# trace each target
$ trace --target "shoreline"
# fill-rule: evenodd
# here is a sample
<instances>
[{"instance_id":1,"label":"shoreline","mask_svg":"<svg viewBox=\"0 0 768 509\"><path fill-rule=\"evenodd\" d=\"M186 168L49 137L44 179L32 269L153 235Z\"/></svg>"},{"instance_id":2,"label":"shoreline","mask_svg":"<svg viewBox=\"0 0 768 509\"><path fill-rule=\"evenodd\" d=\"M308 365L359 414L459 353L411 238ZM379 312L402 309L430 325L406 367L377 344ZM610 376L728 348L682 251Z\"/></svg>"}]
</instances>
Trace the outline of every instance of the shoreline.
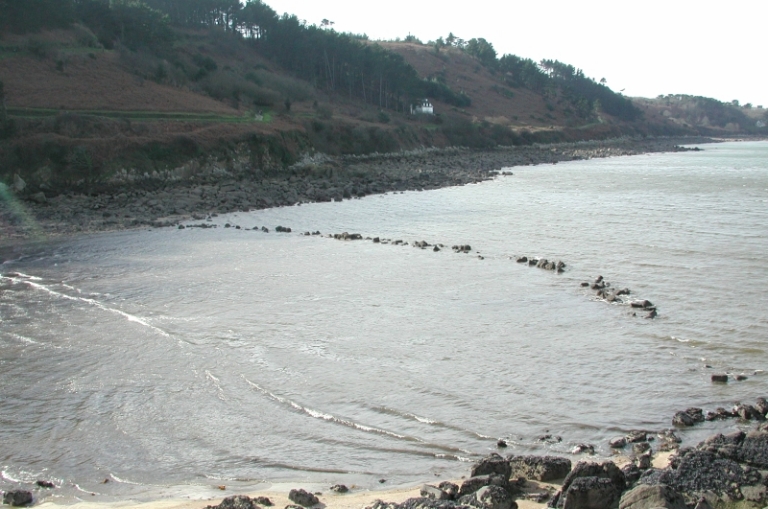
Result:
<instances>
[{"instance_id":1,"label":"shoreline","mask_svg":"<svg viewBox=\"0 0 768 509\"><path fill-rule=\"evenodd\" d=\"M611 157L692 150L680 146L719 142L711 138L689 138L625 139L500 148L479 152L461 148L427 149L399 153L333 157L318 154L304 159L278 173L253 168L248 157L223 164L215 160L202 163L195 161L162 174L140 175L126 171L119 172L97 192L89 193L66 191L54 196L54 192L20 184L16 189L0 189L6 199L0 202L0 247L34 240L85 233L111 232L149 227L177 226L181 221L200 220L212 215L317 202L339 201L392 192L427 190L477 183L512 173L501 170L508 168Z\"/></svg>"}]
</instances>

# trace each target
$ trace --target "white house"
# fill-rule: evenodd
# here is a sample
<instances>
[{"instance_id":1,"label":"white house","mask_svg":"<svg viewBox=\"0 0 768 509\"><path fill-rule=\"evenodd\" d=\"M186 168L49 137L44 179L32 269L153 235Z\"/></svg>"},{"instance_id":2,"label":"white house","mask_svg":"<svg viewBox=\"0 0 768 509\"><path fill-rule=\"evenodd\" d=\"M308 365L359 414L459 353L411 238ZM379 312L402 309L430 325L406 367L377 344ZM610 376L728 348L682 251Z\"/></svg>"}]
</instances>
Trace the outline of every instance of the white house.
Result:
<instances>
[{"instance_id":1,"label":"white house","mask_svg":"<svg viewBox=\"0 0 768 509\"><path fill-rule=\"evenodd\" d=\"M434 115L434 109L432 103L428 99L424 99L420 104L415 105L411 105L411 114L423 114Z\"/></svg>"}]
</instances>

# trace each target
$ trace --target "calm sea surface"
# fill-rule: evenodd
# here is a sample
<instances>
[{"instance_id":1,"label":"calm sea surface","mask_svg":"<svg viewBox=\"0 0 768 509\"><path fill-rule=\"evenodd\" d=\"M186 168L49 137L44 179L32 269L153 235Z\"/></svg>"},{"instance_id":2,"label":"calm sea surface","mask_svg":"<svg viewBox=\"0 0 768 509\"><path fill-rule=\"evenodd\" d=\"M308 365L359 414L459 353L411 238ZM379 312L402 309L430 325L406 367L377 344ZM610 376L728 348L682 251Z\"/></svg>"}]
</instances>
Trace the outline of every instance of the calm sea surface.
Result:
<instances>
[{"instance_id":1,"label":"calm sea surface","mask_svg":"<svg viewBox=\"0 0 768 509\"><path fill-rule=\"evenodd\" d=\"M63 486L49 500L110 500L207 489L220 483L241 491L263 481L340 482L369 486L467 474L469 462L496 449L499 437L509 441L508 453L568 453L576 443L593 443L602 457L610 455L607 439L633 429L667 429L674 412L692 405L711 409L768 395L768 149L768 142L706 144L702 152L648 155L513 169L514 175L470 186L235 214L215 218L219 229L166 229L86 236L28 247L0 266L0 490L26 486L43 477ZM657 320L635 317L628 306L604 303L579 284L599 276L659 306ZM473 246L473 254L300 236L306 230ZM514 262L521 254L565 261L568 270L561 276ZM713 386L708 379L714 371L748 375L748 381ZM682 433L687 442L738 424L729 421ZM558 444L541 444L537 438L547 433L563 437ZM293 228L293 234L274 234L277 224ZM272 234L244 230L267 225Z\"/></svg>"}]
</instances>

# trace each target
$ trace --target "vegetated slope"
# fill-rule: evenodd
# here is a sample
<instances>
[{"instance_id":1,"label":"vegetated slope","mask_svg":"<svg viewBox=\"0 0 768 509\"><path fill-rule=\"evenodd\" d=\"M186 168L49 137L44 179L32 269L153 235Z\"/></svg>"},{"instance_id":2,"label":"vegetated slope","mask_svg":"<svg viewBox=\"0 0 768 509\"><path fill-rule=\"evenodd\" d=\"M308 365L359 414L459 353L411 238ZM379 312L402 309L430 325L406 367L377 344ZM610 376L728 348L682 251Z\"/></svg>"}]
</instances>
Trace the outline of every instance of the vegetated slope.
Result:
<instances>
[{"instance_id":1,"label":"vegetated slope","mask_svg":"<svg viewBox=\"0 0 768 509\"><path fill-rule=\"evenodd\" d=\"M768 134L768 111L760 107L755 109L751 105L741 106L736 102L727 103L710 98L679 94L671 94L653 99L637 98L633 101L645 111L645 116L649 122L692 129L703 134L712 135L724 135L740 133L753 134Z\"/></svg>"},{"instance_id":2,"label":"vegetated slope","mask_svg":"<svg viewBox=\"0 0 768 509\"><path fill-rule=\"evenodd\" d=\"M472 100L470 105L460 109L435 100L436 112L444 114L462 112L469 116L475 121L485 121L495 124L534 128L565 125L566 119L561 109L546 101L542 95L526 89L509 87L482 65L479 60L457 48L443 47L437 52L434 47L416 43L398 42L381 42L381 46L402 56L408 63L414 67L422 78L444 82L452 89L464 93Z\"/></svg>"},{"instance_id":3,"label":"vegetated slope","mask_svg":"<svg viewBox=\"0 0 768 509\"><path fill-rule=\"evenodd\" d=\"M65 61L22 54L0 60L0 75L5 85L8 108L48 108L66 110L107 110L177 112L199 112L232 115L241 114L236 109L205 95L150 81L129 72L120 62L120 55L113 51L96 51L85 54L69 54Z\"/></svg>"}]
</instances>

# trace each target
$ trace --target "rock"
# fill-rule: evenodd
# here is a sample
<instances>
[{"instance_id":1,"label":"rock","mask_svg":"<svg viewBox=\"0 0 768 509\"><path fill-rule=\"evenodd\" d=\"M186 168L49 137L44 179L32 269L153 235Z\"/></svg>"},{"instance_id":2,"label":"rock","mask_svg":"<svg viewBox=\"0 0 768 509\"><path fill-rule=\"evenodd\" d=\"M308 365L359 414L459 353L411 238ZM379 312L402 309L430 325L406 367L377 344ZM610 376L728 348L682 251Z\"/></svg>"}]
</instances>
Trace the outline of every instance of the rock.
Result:
<instances>
[{"instance_id":1,"label":"rock","mask_svg":"<svg viewBox=\"0 0 768 509\"><path fill-rule=\"evenodd\" d=\"M438 246L434 246L433 248L433 252L438 252L442 250L438 247Z\"/></svg>"},{"instance_id":2,"label":"rock","mask_svg":"<svg viewBox=\"0 0 768 509\"><path fill-rule=\"evenodd\" d=\"M37 479L36 484L38 487L51 489L56 487L54 483L50 481L42 480L38 480Z\"/></svg>"},{"instance_id":3,"label":"rock","mask_svg":"<svg viewBox=\"0 0 768 509\"><path fill-rule=\"evenodd\" d=\"M525 256L523 256L516 259L517 264L518 263L526 263L528 262L528 258Z\"/></svg>"},{"instance_id":4,"label":"rock","mask_svg":"<svg viewBox=\"0 0 768 509\"><path fill-rule=\"evenodd\" d=\"M206 506L206 509L260 509L256 500L244 495L238 495L225 498L219 505L213 506L212 505Z\"/></svg>"},{"instance_id":5,"label":"rock","mask_svg":"<svg viewBox=\"0 0 768 509\"><path fill-rule=\"evenodd\" d=\"M642 470L646 470L652 467L652 458L650 454L642 454L636 457L636 462L638 469Z\"/></svg>"},{"instance_id":6,"label":"rock","mask_svg":"<svg viewBox=\"0 0 768 509\"><path fill-rule=\"evenodd\" d=\"M587 444L578 444L571 450L571 454L580 454L585 453L593 455L595 454L595 449L593 445Z\"/></svg>"},{"instance_id":7,"label":"rock","mask_svg":"<svg viewBox=\"0 0 768 509\"><path fill-rule=\"evenodd\" d=\"M626 446L627 445L627 441L626 437L615 437L609 441L609 444L611 448L622 448Z\"/></svg>"},{"instance_id":8,"label":"rock","mask_svg":"<svg viewBox=\"0 0 768 509\"><path fill-rule=\"evenodd\" d=\"M634 455L638 455L642 454L651 449L651 445L647 442L634 443L632 448Z\"/></svg>"},{"instance_id":9,"label":"rock","mask_svg":"<svg viewBox=\"0 0 768 509\"><path fill-rule=\"evenodd\" d=\"M508 460L493 452L491 455L478 461L473 466L470 473L471 477L493 474L500 475L505 479L509 479L512 473L512 468L510 465Z\"/></svg>"},{"instance_id":10,"label":"rock","mask_svg":"<svg viewBox=\"0 0 768 509\"><path fill-rule=\"evenodd\" d=\"M551 456L509 456L508 459L511 470L511 476L520 477L545 482L552 481L565 478L571 470L571 461L567 458Z\"/></svg>"},{"instance_id":11,"label":"rock","mask_svg":"<svg viewBox=\"0 0 768 509\"><path fill-rule=\"evenodd\" d=\"M625 477L625 479L628 485L632 485L640 479L642 472L638 466L634 463L629 463L620 468Z\"/></svg>"},{"instance_id":12,"label":"rock","mask_svg":"<svg viewBox=\"0 0 768 509\"><path fill-rule=\"evenodd\" d=\"M178 224L178 229L181 230L185 229L185 226L180 224L179 226Z\"/></svg>"},{"instance_id":13,"label":"rock","mask_svg":"<svg viewBox=\"0 0 768 509\"><path fill-rule=\"evenodd\" d=\"M621 491L610 479L590 476L588 477L581 477L574 480L563 494L561 507L564 509L613 509L617 508L621 497Z\"/></svg>"},{"instance_id":14,"label":"rock","mask_svg":"<svg viewBox=\"0 0 768 509\"><path fill-rule=\"evenodd\" d=\"M694 426L695 422L692 417L685 412L681 411L676 412L672 419L672 425L679 427L687 427Z\"/></svg>"},{"instance_id":15,"label":"rock","mask_svg":"<svg viewBox=\"0 0 768 509\"><path fill-rule=\"evenodd\" d=\"M451 498L448 494L441 489L437 487L425 484L422 487L420 491L420 496L426 498L437 500L450 500Z\"/></svg>"},{"instance_id":16,"label":"rock","mask_svg":"<svg viewBox=\"0 0 768 509\"><path fill-rule=\"evenodd\" d=\"M481 488L473 493L462 497L458 502L482 509L516 509L517 506L509 492L498 486L490 485Z\"/></svg>"},{"instance_id":17,"label":"rock","mask_svg":"<svg viewBox=\"0 0 768 509\"><path fill-rule=\"evenodd\" d=\"M15 174L13 179L13 183L11 187L12 190L17 193L20 193L24 191L26 187L26 182L17 174Z\"/></svg>"},{"instance_id":18,"label":"rock","mask_svg":"<svg viewBox=\"0 0 768 509\"><path fill-rule=\"evenodd\" d=\"M449 496L449 500L454 500L458 497L460 489L458 485L449 481L442 481L437 487L444 492Z\"/></svg>"},{"instance_id":19,"label":"rock","mask_svg":"<svg viewBox=\"0 0 768 509\"><path fill-rule=\"evenodd\" d=\"M3 504L19 507L32 505L34 501L32 493L28 491L24 490L12 490L4 493L3 498Z\"/></svg>"},{"instance_id":20,"label":"rock","mask_svg":"<svg viewBox=\"0 0 768 509\"><path fill-rule=\"evenodd\" d=\"M505 448L507 447L507 443L505 440L501 439L500 438L497 442L497 447L500 448Z\"/></svg>"},{"instance_id":21,"label":"rock","mask_svg":"<svg viewBox=\"0 0 768 509\"><path fill-rule=\"evenodd\" d=\"M464 481L461 486L458 493L459 497L473 493L481 488L485 486L494 485L498 486L508 491L514 491L514 487L510 485L509 478L502 475L492 474L472 477Z\"/></svg>"},{"instance_id":22,"label":"rock","mask_svg":"<svg viewBox=\"0 0 768 509\"><path fill-rule=\"evenodd\" d=\"M306 507L310 507L315 505L319 503L319 499L313 494L308 492L303 489L291 489L288 498L293 502L301 506Z\"/></svg>"},{"instance_id":23,"label":"rock","mask_svg":"<svg viewBox=\"0 0 768 509\"><path fill-rule=\"evenodd\" d=\"M765 420L765 416L758 411L753 406L745 404L738 404L733 410L733 414L734 414L743 420L756 420L761 421Z\"/></svg>"},{"instance_id":24,"label":"rock","mask_svg":"<svg viewBox=\"0 0 768 509\"><path fill-rule=\"evenodd\" d=\"M332 491L338 493L346 493L350 490L349 489L348 487L342 484L336 484L338 485L334 485L329 489Z\"/></svg>"},{"instance_id":25,"label":"rock","mask_svg":"<svg viewBox=\"0 0 768 509\"><path fill-rule=\"evenodd\" d=\"M639 430L635 430L630 432L626 435L626 439L628 443L632 443L643 442L647 441L647 432Z\"/></svg>"},{"instance_id":26,"label":"rock","mask_svg":"<svg viewBox=\"0 0 768 509\"><path fill-rule=\"evenodd\" d=\"M664 485L658 485L654 486L646 485L640 485L622 495L619 504L619 509L653 509L657 508L672 509L688 509L681 494L668 486Z\"/></svg>"},{"instance_id":27,"label":"rock","mask_svg":"<svg viewBox=\"0 0 768 509\"><path fill-rule=\"evenodd\" d=\"M263 496L259 496L254 499L256 503L264 506L270 507L274 505L272 501L267 497Z\"/></svg>"},{"instance_id":28,"label":"rock","mask_svg":"<svg viewBox=\"0 0 768 509\"><path fill-rule=\"evenodd\" d=\"M566 477L563 482L562 493L566 494L570 485L578 479L588 477L594 477L607 479L615 486L620 494L626 487L626 479L622 471L612 462L608 461L603 463L587 462L582 461L577 463L571 472Z\"/></svg>"},{"instance_id":29,"label":"rock","mask_svg":"<svg viewBox=\"0 0 768 509\"><path fill-rule=\"evenodd\" d=\"M655 485L664 484L683 494L702 494L709 491L719 496L737 500L742 498L741 487L758 485L762 479L760 472L754 468L744 467L735 461L721 456L710 450L685 449L680 451L672 463L670 468L655 472L650 476L640 479L645 484ZM708 444L709 440L701 446L706 447L713 444Z\"/></svg>"},{"instance_id":30,"label":"rock","mask_svg":"<svg viewBox=\"0 0 768 509\"><path fill-rule=\"evenodd\" d=\"M582 282L581 285L581 287L588 287L591 285L587 282Z\"/></svg>"},{"instance_id":31,"label":"rock","mask_svg":"<svg viewBox=\"0 0 768 509\"><path fill-rule=\"evenodd\" d=\"M714 383L727 383L728 381L728 375L726 374L715 374L711 375L711 381Z\"/></svg>"},{"instance_id":32,"label":"rock","mask_svg":"<svg viewBox=\"0 0 768 509\"><path fill-rule=\"evenodd\" d=\"M759 397L761 398L757 398L754 408L760 413L764 416L768 411L768 400L765 399L767 398Z\"/></svg>"},{"instance_id":33,"label":"rock","mask_svg":"<svg viewBox=\"0 0 768 509\"><path fill-rule=\"evenodd\" d=\"M630 303L631 307L635 308L639 308L648 309L653 307L653 305L650 301L646 300L640 300L638 301L634 301Z\"/></svg>"},{"instance_id":34,"label":"rock","mask_svg":"<svg viewBox=\"0 0 768 509\"><path fill-rule=\"evenodd\" d=\"M261 231L265 233L269 233L269 229L265 227L261 227Z\"/></svg>"},{"instance_id":35,"label":"rock","mask_svg":"<svg viewBox=\"0 0 768 509\"><path fill-rule=\"evenodd\" d=\"M43 191L33 194L28 197L28 200L39 204L44 204L48 201L46 196Z\"/></svg>"}]
</instances>

